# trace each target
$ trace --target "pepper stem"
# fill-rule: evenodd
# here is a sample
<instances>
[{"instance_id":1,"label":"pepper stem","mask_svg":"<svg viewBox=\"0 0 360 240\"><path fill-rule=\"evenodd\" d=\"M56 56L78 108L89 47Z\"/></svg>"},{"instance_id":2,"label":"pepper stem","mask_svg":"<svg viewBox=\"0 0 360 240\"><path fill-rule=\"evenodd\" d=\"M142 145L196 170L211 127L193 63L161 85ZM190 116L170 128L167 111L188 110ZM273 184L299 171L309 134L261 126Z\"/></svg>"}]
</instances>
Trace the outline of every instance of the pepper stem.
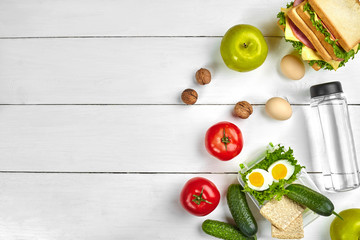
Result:
<instances>
[{"instance_id":1,"label":"pepper stem","mask_svg":"<svg viewBox=\"0 0 360 240\"><path fill-rule=\"evenodd\" d=\"M223 128L223 137L221 138L221 142L225 144L225 149L227 152L227 144L230 143L229 137L226 137L225 130L225 128Z\"/></svg>"},{"instance_id":2,"label":"pepper stem","mask_svg":"<svg viewBox=\"0 0 360 240\"><path fill-rule=\"evenodd\" d=\"M247 48L249 46L245 43L243 43L244 48Z\"/></svg>"},{"instance_id":3,"label":"pepper stem","mask_svg":"<svg viewBox=\"0 0 360 240\"><path fill-rule=\"evenodd\" d=\"M198 195L194 194L193 196L195 198L191 201L195 202L198 206L199 205L201 204L201 202L205 202L211 204L212 204L212 203L206 200L202 197L203 193L203 189L202 187L201 193Z\"/></svg>"}]
</instances>

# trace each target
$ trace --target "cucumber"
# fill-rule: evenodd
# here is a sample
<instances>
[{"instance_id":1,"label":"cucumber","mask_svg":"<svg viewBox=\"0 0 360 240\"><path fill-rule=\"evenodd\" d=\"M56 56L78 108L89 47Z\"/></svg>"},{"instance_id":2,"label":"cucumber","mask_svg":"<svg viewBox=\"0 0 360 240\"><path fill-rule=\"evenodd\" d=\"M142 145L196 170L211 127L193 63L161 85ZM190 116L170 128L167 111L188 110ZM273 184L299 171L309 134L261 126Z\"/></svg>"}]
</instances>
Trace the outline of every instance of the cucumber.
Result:
<instances>
[{"instance_id":1,"label":"cucumber","mask_svg":"<svg viewBox=\"0 0 360 240\"><path fill-rule=\"evenodd\" d=\"M242 186L238 184L231 184L228 189L227 196L227 203L233 218L239 230L246 236L250 237L256 234L258 229L257 224L248 206L245 194L242 190L243 190Z\"/></svg>"},{"instance_id":2,"label":"cucumber","mask_svg":"<svg viewBox=\"0 0 360 240\"><path fill-rule=\"evenodd\" d=\"M335 211L334 213L334 206L332 202L325 196L303 185L297 184L291 184L285 189L289 191L286 195L289 198L298 203L307 207L316 213L323 216L329 216L333 214L341 218Z\"/></svg>"},{"instance_id":3,"label":"cucumber","mask_svg":"<svg viewBox=\"0 0 360 240\"><path fill-rule=\"evenodd\" d=\"M230 224L214 220L208 220L210 219L203 221L202 227L203 231L208 234L215 237L222 239L229 240L256 240L256 236L252 237L248 237L243 235L236 227Z\"/></svg>"}]
</instances>

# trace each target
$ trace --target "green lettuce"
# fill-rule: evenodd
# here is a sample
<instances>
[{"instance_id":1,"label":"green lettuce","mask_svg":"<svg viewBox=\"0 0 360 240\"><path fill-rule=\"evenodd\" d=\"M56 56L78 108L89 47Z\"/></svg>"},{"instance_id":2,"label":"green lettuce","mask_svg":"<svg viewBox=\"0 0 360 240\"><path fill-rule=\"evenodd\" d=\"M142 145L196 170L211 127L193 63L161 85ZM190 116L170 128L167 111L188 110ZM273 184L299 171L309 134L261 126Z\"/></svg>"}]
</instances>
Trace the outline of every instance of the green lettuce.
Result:
<instances>
[{"instance_id":1,"label":"green lettuce","mask_svg":"<svg viewBox=\"0 0 360 240\"><path fill-rule=\"evenodd\" d=\"M302 49L304 45L302 42L298 41L294 41L285 39L286 42L290 42L295 50L301 55L302 53Z\"/></svg>"},{"instance_id":2,"label":"green lettuce","mask_svg":"<svg viewBox=\"0 0 360 240\"><path fill-rule=\"evenodd\" d=\"M253 196L258 201L261 206L266 201L268 201L274 198L279 200L288 192L284 187L290 184L296 180L298 174L304 166L299 165L297 161L293 155L293 151L290 147L287 151L284 146L278 145L275 147L270 143L271 150L267 150L265 158L260 162L254 166L254 167L243 173L239 172L244 183L244 192L247 192ZM270 165L277 161L284 159L289 161L291 165L293 165L295 170L292 176L288 180L282 179L277 182L273 182L269 189L262 191L257 191L252 189L248 186L246 176L250 173L255 169L263 169L267 171Z\"/></svg>"},{"instance_id":3,"label":"green lettuce","mask_svg":"<svg viewBox=\"0 0 360 240\"><path fill-rule=\"evenodd\" d=\"M293 6L294 2L292 1L288 3L287 4L287 8L289 8Z\"/></svg>"},{"instance_id":4,"label":"green lettuce","mask_svg":"<svg viewBox=\"0 0 360 240\"><path fill-rule=\"evenodd\" d=\"M285 13L281 11L277 14L277 18L279 18L279 23L280 25L284 25L285 26L286 24ZM288 8L292 7L294 2L293 1L287 4L287 8Z\"/></svg>"},{"instance_id":5,"label":"green lettuce","mask_svg":"<svg viewBox=\"0 0 360 240\"><path fill-rule=\"evenodd\" d=\"M285 13L281 11L277 14L277 18L279 18L279 24L285 26L286 24L286 22Z\"/></svg>"},{"instance_id":6,"label":"green lettuce","mask_svg":"<svg viewBox=\"0 0 360 240\"><path fill-rule=\"evenodd\" d=\"M319 65L319 67L324 69L327 70L334 70L334 68L327 62L323 60L310 60L309 63L310 66L313 66L315 63Z\"/></svg>"}]
</instances>

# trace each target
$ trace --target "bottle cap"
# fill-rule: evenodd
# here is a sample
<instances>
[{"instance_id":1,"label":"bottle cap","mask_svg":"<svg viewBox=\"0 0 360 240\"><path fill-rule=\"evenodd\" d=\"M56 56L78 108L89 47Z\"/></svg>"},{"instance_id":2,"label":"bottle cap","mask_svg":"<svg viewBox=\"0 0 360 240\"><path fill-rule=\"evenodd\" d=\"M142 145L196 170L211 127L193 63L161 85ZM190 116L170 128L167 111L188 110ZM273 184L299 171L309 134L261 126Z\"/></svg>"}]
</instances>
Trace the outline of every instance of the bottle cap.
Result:
<instances>
[{"instance_id":1,"label":"bottle cap","mask_svg":"<svg viewBox=\"0 0 360 240\"><path fill-rule=\"evenodd\" d=\"M337 93L341 93L343 92L341 83L338 81L334 81L336 82L330 82L322 84L310 86L310 92L311 98L327 95Z\"/></svg>"}]
</instances>

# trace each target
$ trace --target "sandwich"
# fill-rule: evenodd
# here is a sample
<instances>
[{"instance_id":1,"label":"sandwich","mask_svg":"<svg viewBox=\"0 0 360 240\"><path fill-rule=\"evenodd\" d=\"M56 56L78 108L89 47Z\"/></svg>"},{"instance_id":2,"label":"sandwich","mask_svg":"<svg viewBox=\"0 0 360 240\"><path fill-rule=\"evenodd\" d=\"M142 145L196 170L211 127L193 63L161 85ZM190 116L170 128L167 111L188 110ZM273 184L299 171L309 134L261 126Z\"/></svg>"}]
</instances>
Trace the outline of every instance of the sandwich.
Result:
<instances>
[{"instance_id":1,"label":"sandwich","mask_svg":"<svg viewBox=\"0 0 360 240\"><path fill-rule=\"evenodd\" d=\"M278 23L279 27L284 31L285 41L291 42L296 51L298 51L303 60L307 61L315 70L323 69L330 70L336 70L354 57L359 50L360 46L360 4L359 0L296 0L288 4L286 8L281 8L281 12L276 16L279 18Z\"/></svg>"}]
</instances>

